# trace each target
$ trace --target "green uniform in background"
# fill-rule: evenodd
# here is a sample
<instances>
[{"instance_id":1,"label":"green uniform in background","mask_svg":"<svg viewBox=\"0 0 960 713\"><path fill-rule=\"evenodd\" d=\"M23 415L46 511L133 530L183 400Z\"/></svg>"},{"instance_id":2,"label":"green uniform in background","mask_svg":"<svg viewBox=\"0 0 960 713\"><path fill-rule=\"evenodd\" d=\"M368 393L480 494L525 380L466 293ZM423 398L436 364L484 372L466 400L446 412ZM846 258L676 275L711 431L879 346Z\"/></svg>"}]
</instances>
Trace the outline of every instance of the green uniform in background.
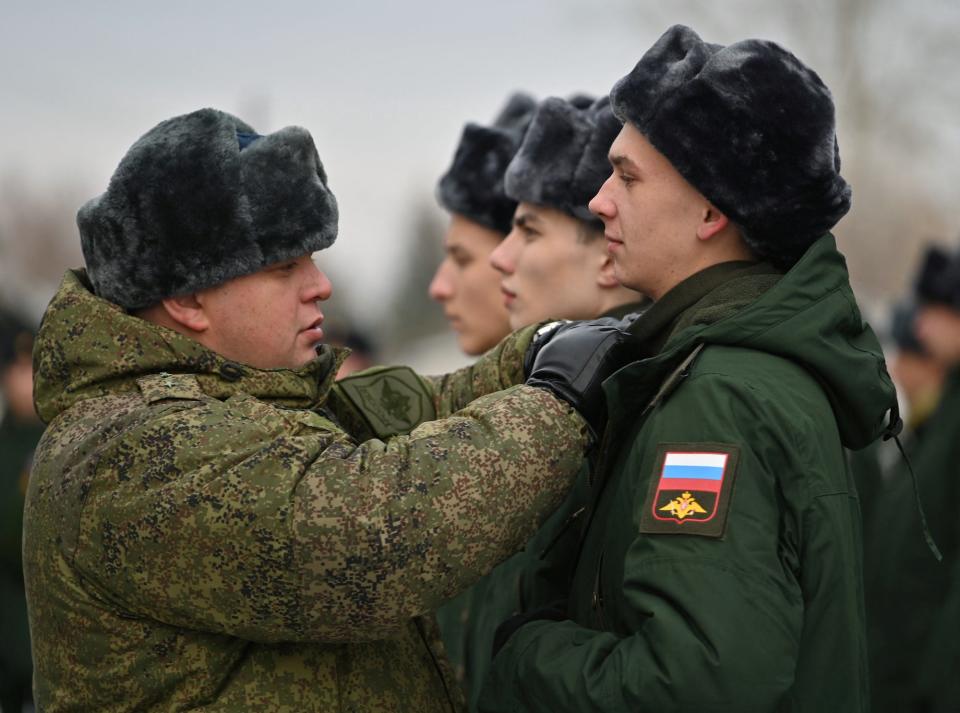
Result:
<instances>
[{"instance_id":1,"label":"green uniform in background","mask_svg":"<svg viewBox=\"0 0 960 713\"><path fill-rule=\"evenodd\" d=\"M33 450L43 431L41 423L19 423L8 413L0 424L0 482L2 486L0 501L0 629L3 633L3 641L0 645L0 710L19 713L24 700L28 700L31 688L31 656L22 563L22 529L24 500Z\"/></svg>"},{"instance_id":2,"label":"green uniform in background","mask_svg":"<svg viewBox=\"0 0 960 713\"><path fill-rule=\"evenodd\" d=\"M639 361L620 370L604 384L611 418L591 484L584 536L574 548L555 546L545 558L575 564L563 621L533 620L518 629L495 658L480 701L481 711L728 712L861 712L869 710L859 504L842 446L861 448L879 437L895 397L877 340L856 307L842 256L828 235L817 241L785 276L761 265L720 264L691 277L655 303L633 326Z\"/></svg>"},{"instance_id":3,"label":"green uniform in background","mask_svg":"<svg viewBox=\"0 0 960 713\"><path fill-rule=\"evenodd\" d=\"M955 617L957 577L956 573L960 544L960 369L948 375L936 409L905 447L915 474L929 528L944 558L938 564L923 538L912 481L906 462L898 457L894 468L877 497L875 511L867 514L866 523L870 539L866 541L867 603L874 710L879 713L892 713L960 710L960 691L955 664L960 658L960 629L942 630L951 616ZM946 667L952 661L955 668Z\"/></svg>"},{"instance_id":4,"label":"green uniform in background","mask_svg":"<svg viewBox=\"0 0 960 713\"><path fill-rule=\"evenodd\" d=\"M25 511L25 574L34 647L36 704L43 710L142 711L146 710L289 711L452 711L461 706L430 611L519 548L560 501L575 479L588 441L584 420L546 391L522 385L522 360L534 329L515 333L473 366L443 378L424 379L407 370L378 370L333 387L338 358L328 349L303 369L260 370L232 363L184 336L134 317L92 294L82 271L68 273L45 315L35 350L38 413L50 424L37 450ZM381 441L376 434L453 413L457 415L426 423L404 436ZM362 443L347 434L367 429L369 439Z\"/></svg>"}]
</instances>

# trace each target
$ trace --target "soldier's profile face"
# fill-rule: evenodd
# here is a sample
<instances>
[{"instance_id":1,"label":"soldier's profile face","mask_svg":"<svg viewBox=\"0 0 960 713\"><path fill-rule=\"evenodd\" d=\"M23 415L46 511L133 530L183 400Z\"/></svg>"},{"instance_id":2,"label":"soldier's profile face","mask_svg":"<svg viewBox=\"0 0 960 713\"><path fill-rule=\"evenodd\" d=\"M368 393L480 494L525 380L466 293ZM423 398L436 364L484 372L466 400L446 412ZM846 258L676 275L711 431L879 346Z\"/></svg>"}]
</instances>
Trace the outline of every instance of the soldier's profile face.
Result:
<instances>
[{"instance_id":1,"label":"soldier's profile face","mask_svg":"<svg viewBox=\"0 0 960 713\"><path fill-rule=\"evenodd\" d=\"M509 313L511 328L517 329L551 317L570 319L587 319L595 317L601 310L601 296L597 281L604 256L605 245L601 239L585 240L578 220L557 209L521 202L516 209L513 229L491 255L491 263L501 274L500 284L504 302Z\"/></svg>"},{"instance_id":2,"label":"soldier's profile face","mask_svg":"<svg viewBox=\"0 0 960 713\"><path fill-rule=\"evenodd\" d=\"M603 220L608 250L613 260L616 277L624 285L657 299L689 273L692 264L697 258L697 228L702 217L700 212L709 203L636 128L627 122L612 144L609 155L613 171L589 205L590 210Z\"/></svg>"},{"instance_id":3,"label":"soldier's profile face","mask_svg":"<svg viewBox=\"0 0 960 713\"><path fill-rule=\"evenodd\" d=\"M262 369L300 368L316 357L315 348L323 338L321 326L324 317L317 303L328 298L332 291L331 283L317 267L309 254L271 265L253 274L236 278L197 294L210 325L205 335L204 344L228 359Z\"/></svg>"},{"instance_id":4,"label":"soldier's profile face","mask_svg":"<svg viewBox=\"0 0 960 713\"><path fill-rule=\"evenodd\" d=\"M429 295L443 306L444 314L456 334L459 346L467 354L478 356L494 346L511 331L508 315L500 295L499 275L489 262L490 253L501 243L502 234L457 214L453 214L445 237L445 255L429 286Z\"/></svg>"}]
</instances>

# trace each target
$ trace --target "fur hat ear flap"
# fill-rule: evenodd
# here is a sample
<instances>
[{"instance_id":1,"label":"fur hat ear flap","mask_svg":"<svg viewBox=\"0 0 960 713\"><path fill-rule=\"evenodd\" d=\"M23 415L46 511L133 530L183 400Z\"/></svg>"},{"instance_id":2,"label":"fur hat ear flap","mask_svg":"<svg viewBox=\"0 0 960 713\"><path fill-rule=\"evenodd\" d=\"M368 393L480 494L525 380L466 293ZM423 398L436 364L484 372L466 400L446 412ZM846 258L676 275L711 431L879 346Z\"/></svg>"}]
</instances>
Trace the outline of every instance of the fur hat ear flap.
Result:
<instances>
[{"instance_id":1,"label":"fur hat ear flap","mask_svg":"<svg viewBox=\"0 0 960 713\"><path fill-rule=\"evenodd\" d=\"M673 164L677 171L740 227L745 241L757 256L783 266L791 266L816 239L833 227L850 208L851 190L841 176L832 96L819 77L792 54L770 41L748 40L725 47L703 42L692 29L679 25L669 29L610 93L614 111L620 119L633 125Z\"/></svg>"},{"instance_id":2,"label":"fur hat ear flap","mask_svg":"<svg viewBox=\"0 0 960 713\"><path fill-rule=\"evenodd\" d=\"M459 214L477 223L505 235L510 231L516 202L507 196L504 189L504 174L520 143L537 103L531 97L523 93L513 94L490 127L469 122L464 129L451 166L438 182L436 194L438 202L449 212Z\"/></svg>"},{"instance_id":3,"label":"fur hat ear flap","mask_svg":"<svg viewBox=\"0 0 960 713\"><path fill-rule=\"evenodd\" d=\"M587 104L581 95L571 101L553 97L544 101L537 110L521 146L506 173L506 187L508 195L517 200L553 207L597 227L603 226L588 209L587 205L611 172L608 160L608 151L621 126L611 110L607 96Z\"/></svg>"},{"instance_id":4,"label":"fur hat ear flap","mask_svg":"<svg viewBox=\"0 0 960 713\"><path fill-rule=\"evenodd\" d=\"M105 193L84 205L76 215L88 274L97 294L128 309L142 308L169 296L194 292L258 270L271 264L326 248L336 239L338 214L337 205L310 134L302 128L292 127L259 137L249 125L235 117L213 109L204 109L160 123L135 143L120 162Z\"/></svg>"}]
</instances>

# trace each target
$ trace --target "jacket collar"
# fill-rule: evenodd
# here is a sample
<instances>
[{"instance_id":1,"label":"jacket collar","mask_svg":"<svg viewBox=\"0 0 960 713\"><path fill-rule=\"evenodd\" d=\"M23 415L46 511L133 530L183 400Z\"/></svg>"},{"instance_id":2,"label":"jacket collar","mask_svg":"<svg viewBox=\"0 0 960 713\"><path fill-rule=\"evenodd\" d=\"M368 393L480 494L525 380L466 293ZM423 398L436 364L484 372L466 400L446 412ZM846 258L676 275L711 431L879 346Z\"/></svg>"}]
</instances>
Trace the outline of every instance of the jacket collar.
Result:
<instances>
[{"instance_id":1,"label":"jacket collar","mask_svg":"<svg viewBox=\"0 0 960 713\"><path fill-rule=\"evenodd\" d=\"M94 295L84 270L67 271L44 316L34 351L35 399L40 417L48 423L58 414L82 399L136 391L138 378L154 373L194 374L201 389L209 396L222 400L241 392L288 407L315 408L324 403L333 384L337 369L349 351L324 346L319 349L317 358L302 368L264 370L230 361L183 335L129 314L117 305Z\"/></svg>"}]
</instances>

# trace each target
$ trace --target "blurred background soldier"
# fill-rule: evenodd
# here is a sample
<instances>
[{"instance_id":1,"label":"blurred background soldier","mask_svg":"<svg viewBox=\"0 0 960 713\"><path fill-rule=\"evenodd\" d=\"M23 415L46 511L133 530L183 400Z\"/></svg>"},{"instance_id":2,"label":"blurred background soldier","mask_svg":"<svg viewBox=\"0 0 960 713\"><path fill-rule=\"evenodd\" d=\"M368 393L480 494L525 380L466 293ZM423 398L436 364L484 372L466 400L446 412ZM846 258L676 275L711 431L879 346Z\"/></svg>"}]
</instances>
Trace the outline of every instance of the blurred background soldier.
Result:
<instances>
[{"instance_id":1,"label":"blurred background soldier","mask_svg":"<svg viewBox=\"0 0 960 713\"><path fill-rule=\"evenodd\" d=\"M33 451L43 431L43 426L34 409L31 353L33 345L33 330L15 315L4 311L0 313L0 486L0 600L0 630L3 640L0 650L0 710L11 713L20 713L23 706L31 701L31 657L21 555L24 500Z\"/></svg>"},{"instance_id":2,"label":"blurred background soldier","mask_svg":"<svg viewBox=\"0 0 960 713\"><path fill-rule=\"evenodd\" d=\"M504 174L522 139L536 104L528 94L516 93L510 97L506 105L490 127L469 122L465 127L451 165L437 185L437 200L451 215L444 242L445 255L429 286L429 295L441 304L452 329L456 332L459 346L467 355L480 355L493 347L511 331L507 313L500 295L498 274L489 263L490 254L510 231L516 201L505 195Z\"/></svg>"},{"instance_id":3,"label":"blurred background soldier","mask_svg":"<svg viewBox=\"0 0 960 713\"><path fill-rule=\"evenodd\" d=\"M350 350L348 355L341 364L338 370L336 379L340 379L373 366L379 362L379 354L371 336L361 329L353 325L336 321L324 325L324 343L334 347L344 347Z\"/></svg>"},{"instance_id":4,"label":"blurred background soldier","mask_svg":"<svg viewBox=\"0 0 960 713\"><path fill-rule=\"evenodd\" d=\"M960 256L935 247L927 251L915 282L915 307L903 312L893 326L899 349L890 369L909 407L910 430L904 440L909 463L897 455L886 470L872 507L865 505L865 576L874 710L884 713L960 710L960 693L956 673L933 680L932 671L945 671L943 664L960 658L960 632L955 627L948 635L940 630L956 605L956 566L960 536L960 346ZM918 490L929 529L944 558L942 564L934 560L923 537L914 487ZM912 465L916 486L909 470Z\"/></svg>"}]
</instances>

